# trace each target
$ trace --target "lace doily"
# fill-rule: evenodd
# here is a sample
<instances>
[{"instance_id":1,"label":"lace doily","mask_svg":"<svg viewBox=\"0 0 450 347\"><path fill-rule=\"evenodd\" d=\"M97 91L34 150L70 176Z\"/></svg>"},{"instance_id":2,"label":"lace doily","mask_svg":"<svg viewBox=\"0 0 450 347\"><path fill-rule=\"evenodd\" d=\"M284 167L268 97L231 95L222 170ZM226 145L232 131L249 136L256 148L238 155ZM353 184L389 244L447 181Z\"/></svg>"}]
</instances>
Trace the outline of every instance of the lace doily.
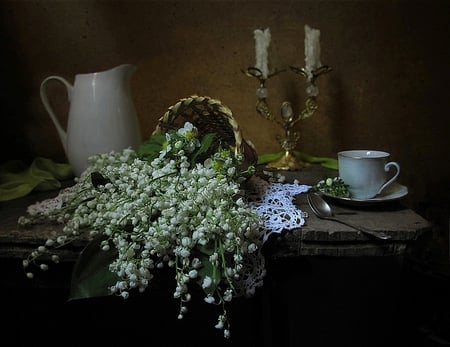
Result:
<instances>
[{"instance_id":1,"label":"lace doily","mask_svg":"<svg viewBox=\"0 0 450 347\"><path fill-rule=\"evenodd\" d=\"M258 214L263 216L265 220L265 232L263 238L264 243L272 233L280 233L284 230L291 230L303 226L305 222L305 214L292 203L296 195L306 192L310 189L310 185L301 185L297 183L287 184L289 183L274 183L268 182L258 176L254 176L249 180L253 190L249 194L249 204Z\"/></svg>"},{"instance_id":2,"label":"lace doily","mask_svg":"<svg viewBox=\"0 0 450 347\"><path fill-rule=\"evenodd\" d=\"M248 254L247 259L248 261L244 263L243 273L239 281L240 284L235 287L239 295L243 295L247 297L253 296L257 288L263 285L265 274L266 276L265 259L261 254L260 248L256 253Z\"/></svg>"},{"instance_id":3,"label":"lace doily","mask_svg":"<svg viewBox=\"0 0 450 347\"><path fill-rule=\"evenodd\" d=\"M260 215L264 217L263 243L267 240L272 233L280 233L284 230L290 230L304 226L306 214L296 207L293 203L295 196L309 190L310 186L306 185L269 182L257 176L252 176L247 182L245 194L251 207ZM265 258L259 254L250 255L241 281L242 285L238 287L245 289L240 294L248 296L253 295L257 287L261 287L266 273L265 264Z\"/></svg>"}]
</instances>

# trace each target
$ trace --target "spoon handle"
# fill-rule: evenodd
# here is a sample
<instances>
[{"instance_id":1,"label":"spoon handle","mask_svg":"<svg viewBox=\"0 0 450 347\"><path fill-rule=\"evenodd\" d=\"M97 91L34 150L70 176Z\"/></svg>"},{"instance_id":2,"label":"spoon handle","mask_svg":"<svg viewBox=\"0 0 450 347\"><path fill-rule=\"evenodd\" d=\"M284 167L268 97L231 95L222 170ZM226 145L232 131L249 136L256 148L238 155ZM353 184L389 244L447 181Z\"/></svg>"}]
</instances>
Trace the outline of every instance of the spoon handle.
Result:
<instances>
[{"instance_id":1,"label":"spoon handle","mask_svg":"<svg viewBox=\"0 0 450 347\"><path fill-rule=\"evenodd\" d=\"M333 220L356 229L357 230L369 235L373 236L379 239L386 240L391 239L391 236L384 233L385 232L371 230L364 227L335 218L330 218L328 219Z\"/></svg>"}]
</instances>

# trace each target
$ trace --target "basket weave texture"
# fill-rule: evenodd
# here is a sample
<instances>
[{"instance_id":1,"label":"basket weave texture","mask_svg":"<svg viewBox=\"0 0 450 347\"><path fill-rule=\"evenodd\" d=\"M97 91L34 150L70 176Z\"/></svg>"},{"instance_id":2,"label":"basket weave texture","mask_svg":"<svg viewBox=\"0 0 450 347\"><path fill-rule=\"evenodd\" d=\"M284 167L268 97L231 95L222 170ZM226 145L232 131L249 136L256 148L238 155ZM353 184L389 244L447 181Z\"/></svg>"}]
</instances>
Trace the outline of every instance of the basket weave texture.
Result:
<instances>
[{"instance_id":1,"label":"basket weave texture","mask_svg":"<svg viewBox=\"0 0 450 347\"><path fill-rule=\"evenodd\" d=\"M242 154L244 158L242 168L244 169L249 166L257 164L257 154L255 148L252 143L243 138L239 125L233 117L231 110L220 101L207 96L192 95L192 96L180 99L177 103L169 107L165 114L159 120L158 124L152 134L161 134L173 129L177 129L183 126L185 122L191 122L198 130L200 137L202 137L208 133L212 133L216 134L216 138L211 148L215 150L220 146L227 146L233 150L237 154Z\"/></svg>"}]
</instances>

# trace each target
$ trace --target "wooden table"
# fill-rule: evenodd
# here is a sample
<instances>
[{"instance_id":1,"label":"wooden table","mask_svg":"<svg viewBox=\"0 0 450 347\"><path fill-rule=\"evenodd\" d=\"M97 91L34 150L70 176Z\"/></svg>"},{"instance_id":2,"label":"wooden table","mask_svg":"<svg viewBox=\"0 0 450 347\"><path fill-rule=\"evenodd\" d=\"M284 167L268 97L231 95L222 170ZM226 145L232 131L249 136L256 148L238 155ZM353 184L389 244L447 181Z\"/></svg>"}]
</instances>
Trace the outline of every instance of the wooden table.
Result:
<instances>
[{"instance_id":1,"label":"wooden table","mask_svg":"<svg viewBox=\"0 0 450 347\"><path fill-rule=\"evenodd\" d=\"M309 206L304 195L297 197L296 205L303 211L307 212L308 216L303 227L292 231L286 231L272 242L273 256L280 257L311 256L382 256L401 255L423 234L432 229L430 223L410 209L404 207L399 203L361 208L351 207L330 203L334 210L339 214L339 218L357 225L362 225L373 230L381 231L391 236L389 240L379 240L361 233L355 229L337 222L320 219L314 215Z\"/></svg>"},{"instance_id":2,"label":"wooden table","mask_svg":"<svg viewBox=\"0 0 450 347\"><path fill-rule=\"evenodd\" d=\"M336 199L327 199L335 213L339 214L339 218L357 225L362 225L370 229L384 232L391 236L389 241L379 240L361 233L355 229L337 222L325 220L316 217L307 202L306 194L299 194L295 202L297 207L308 214L303 227L299 229L285 232L273 241L273 256L278 257L307 256L383 256L402 255L408 247L423 234L431 230L431 224L412 210L404 206L401 200L392 201L368 205L346 205ZM300 172L285 172L286 181L290 182L295 178L302 184L313 185L323 178L337 176L336 171L313 165Z\"/></svg>"},{"instance_id":3,"label":"wooden table","mask_svg":"<svg viewBox=\"0 0 450 347\"><path fill-rule=\"evenodd\" d=\"M350 227L336 222L319 219L313 213L307 203L305 194L299 194L295 201L297 207L308 214L305 224L301 229L285 231L281 234L273 235L266 244L267 254L273 257L324 256L377 256L400 255L421 235L431 229L430 223L412 210L404 207L400 201L389 202L384 204L358 207L341 205L329 201L337 212L342 214L340 218L378 230L382 231L392 236L391 240L387 241L377 240L365 235ZM27 228L19 228L17 224L18 217L25 214L27 206L33 203L57 195L57 191L36 193L29 196L0 204L0 257L7 258L23 257L36 247L43 244L47 238L60 232L62 226L45 224ZM313 165L299 172L281 172L286 178L286 182L292 182L295 178L302 184L312 185L322 178L335 176L336 172L317 165ZM60 250L62 258L69 261L76 259L78 253L89 240L86 239Z\"/></svg>"},{"instance_id":4,"label":"wooden table","mask_svg":"<svg viewBox=\"0 0 450 347\"><path fill-rule=\"evenodd\" d=\"M346 218L352 221L390 234L393 238L387 242L375 240L339 223L318 219L309 208L305 194L300 194L295 201L298 207L309 215L303 228L272 235L265 245L267 275L262 288L252 300L240 301L230 308L233 317L234 339L238 345L281 346L316 345L319 338L326 341L323 345L361 346L368 339L381 343L391 337L388 328L398 321L395 309L397 301L404 293L397 284L400 270L397 261L418 237L431 229L430 224L415 212L403 206L401 201L369 207L332 206L339 212L352 212ZM45 224L26 229L18 228L17 219L26 212L26 207L36 201L55 196L57 191L33 194L23 198L0 204L0 267L3 271L0 288L5 305L11 308L5 312L16 321L8 330L13 332L26 323L36 325L36 332L51 323L61 329L72 326L81 331L91 325L96 328L112 316L134 317L145 306L158 313L147 318L157 317L150 323L143 320L123 320L130 331L140 332L153 325L153 334L159 331L167 339L164 327L177 325L177 329L185 329L187 337L197 328L198 322L189 318L180 323L176 318L176 309L166 306L173 304L169 285L143 298L137 296L126 306L109 297L96 300L66 303L67 290L74 261L88 240L84 240L60 250L62 262L47 276L39 275L30 283L21 271L21 260L32 250L45 242L46 238L61 231L61 226ZM320 179L337 175L335 171L312 165L301 172L283 172L289 182L297 178L301 184L313 185ZM222 337L201 339L218 347L223 344ZM83 312L89 324L83 325L73 312ZM30 323L27 317L40 316L39 322ZM199 305L192 309L194 314L204 306ZM23 319L20 312L31 312ZM204 334L216 332L205 329ZM361 313L361 305L368 310ZM60 313L55 320L53 312ZM354 345L347 339L352 336ZM378 329L382 321L384 329ZM16 339L17 334L10 333Z\"/></svg>"}]
</instances>

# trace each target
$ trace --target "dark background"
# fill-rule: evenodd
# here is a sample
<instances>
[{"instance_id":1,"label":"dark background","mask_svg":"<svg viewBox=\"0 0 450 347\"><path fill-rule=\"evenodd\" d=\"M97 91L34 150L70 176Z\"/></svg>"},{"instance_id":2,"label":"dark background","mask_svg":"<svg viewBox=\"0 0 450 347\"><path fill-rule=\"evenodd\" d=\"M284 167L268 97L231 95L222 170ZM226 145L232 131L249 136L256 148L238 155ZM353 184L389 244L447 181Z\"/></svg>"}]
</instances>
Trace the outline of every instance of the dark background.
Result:
<instances>
[{"instance_id":1,"label":"dark background","mask_svg":"<svg viewBox=\"0 0 450 347\"><path fill-rule=\"evenodd\" d=\"M301 134L298 149L312 155L335 157L338 151L351 148L369 148L386 150L403 167L398 181L407 186L410 192L403 202L434 224L432 232L418 242L414 258L399 273L394 265L385 266L393 271L396 312L411 323L398 326L399 331L408 328L409 336L429 336L430 331L450 339L441 326L449 327L447 304L449 265L449 198L450 190L449 145L450 73L447 66L450 59L449 1L165 1L1 1L0 6L1 79L0 140L0 162L19 158L30 162L36 156L47 157L59 162L67 161L58 136L39 99L39 84L48 75L57 74L72 81L76 74L106 70L122 63L135 63L139 68L130 82L144 138L150 135L159 117L179 99L193 94L206 95L219 99L232 110L246 137L254 143L259 154L280 151L276 137L282 131L255 112L255 93L258 83L241 72L255 63L253 31L257 28L270 28L272 35L269 63L272 68L304 65L304 24L321 30L321 62L332 67L333 71L319 78L319 109L314 116L296 125ZM280 335L293 345L301 345L302 338L292 338L292 330L302 334L314 333L330 345L333 330L311 330L323 317L309 318L301 312L314 312L313 308L301 310L315 302L322 306L316 312L325 312L325 304L333 302L330 296L349 292L359 276L352 272L355 266L370 278L385 278L386 272L370 259L362 269L351 260L326 260L334 266L325 266L317 258L312 265L305 265L314 275L308 276L303 264L274 265L279 273L283 269L296 269L296 279L281 275L272 284L284 294L274 291L276 300L290 300L292 311L298 306L300 324ZM284 100L291 100L295 111L300 110L305 98L305 82L297 75L285 72L268 81L270 106L275 114ZM29 318L26 309L37 303L55 299L45 290L20 293L17 313L27 318L27 325L49 321L49 325L69 327L74 312L66 306L71 317L66 325L60 311L43 319L33 308ZM382 320L396 316L370 314L366 309L356 313L344 306L331 305L330 313L340 332L343 324L338 313L349 313L347 317L364 317L359 321L374 320L381 332L388 325ZM113 311L98 318L98 322L114 321L120 336L128 334L119 327L135 317L136 312L125 309L121 324ZM65 123L67 106L65 92L55 87L55 109ZM293 322L294 313L278 312L274 319L274 334ZM49 340L54 331L44 337L34 331L29 335L20 333L21 337ZM340 274L330 285L322 280L333 273ZM317 288L324 288L322 299L317 301ZM141 332L151 335L148 325ZM83 334L76 332L73 336L74 341ZM315 270L328 274L323 279ZM282 291L290 289L289 296ZM354 331L363 331L359 325ZM429 332L424 326L432 325ZM354 303L348 307L360 307Z\"/></svg>"}]
</instances>

